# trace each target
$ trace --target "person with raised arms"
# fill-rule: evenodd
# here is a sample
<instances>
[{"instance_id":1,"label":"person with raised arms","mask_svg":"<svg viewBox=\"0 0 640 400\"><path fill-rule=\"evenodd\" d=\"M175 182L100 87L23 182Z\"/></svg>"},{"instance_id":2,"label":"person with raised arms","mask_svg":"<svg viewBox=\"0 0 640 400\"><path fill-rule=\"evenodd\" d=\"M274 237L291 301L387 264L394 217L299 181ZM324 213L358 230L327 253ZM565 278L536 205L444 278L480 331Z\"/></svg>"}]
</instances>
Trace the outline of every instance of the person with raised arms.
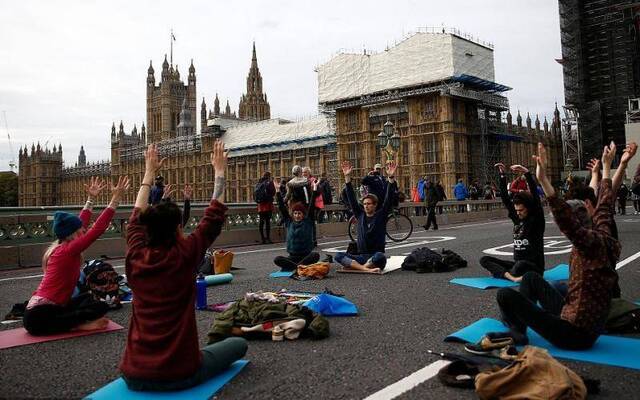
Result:
<instances>
[{"instance_id":1,"label":"person with raised arms","mask_svg":"<svg viewBox=\"0 0 640 400\"><path fill-rule=\"evenodd\" d=\"M504 260L490 256L483 256L480 260L480 265L491 273L495 278L506 279L516 282L520 281L526 272L532 271L542 275L545 267L543 244L543 239L545 228L545 220L542 204L536 190L537 184L528 169L521 165L513 165L510 169L524 177L529 187L529 191L524 190L517 192L510 197L507 188L507 179L505 174L506 168L502 162L495 165L499 172L499 184L501 195L501 199L514 225L513 232L514 261Z\"/></svg>"},{"instance_id":2,"label":"person with raised arms","mask_svg":"<svg viewBox=\"0 0 640 400\"><path fill-rule=\"evenodd\" d=\"M364 196L361 205L357 201L351 181L351 174L353 167L349 161L343 161L342 168L345 180L345 191L349 208L357 219L357 244L358 254L339 252L335 255L335 261L347 268L373 273L380 273L386 265L385 246L387 217L392 206L393 196L397 189L397 184L394 177L397 167L394 161L387 162L386 170L389 182L386 186L386 191L382 206L378 207L379 198L374 194L370 193Z\"/></svg>"},{"instance_id":3,"label":"person with raised arms","mask_svg":"<svg viewBox=\"0 0 640 400\"><path fill-rule=\"evenodd\" d=\"M127 228L127 250L125 264L127 278L133 294L133 305L126 346L120 366L123 377L129 389L140 391L162 391L179 390L195 386L211 378L228 368L230 364L244 356L247 349L247 342L242 338L229 338L200 349L195 315L196 281L196 269L206 251L220 233L224 223L227 208L224 204L225 171L227 163L227 154L221 141L215 141L211 155L211 164L214 169L214 186L211 200L198 225L189 236L183 235L181 210L174 202L168 201L151 206L147 202L154 176L166 160L159 160L157 146L150 144L145 152L145 172Z\"/></svg>"},{"instance_id":4,"label":"person with raised arms","mask_svg":"<svg viewBox=\"0 0 640 400\"><path fill-rule=\"evenodd\" d=\"M38 287L27 304L23 319L25 330L34 335L48 335L76 330L93 330L104 329L109 322L104 316L109 309L108 304L95 300L89 292L73 298L71 298L78 281L83 260L82 253L94 243L107 229L124 194L129 187L129 178L120 176L117 184L112 187L112 197L110 203L101 213L91 228L87 228L91 219L93 202L106 185L100 178L92 177L90 183L85 186L88 196L87 202L78 216L59 211L54 214L53 229L56 239L45 252L42 261L44 275Z\"/></svg>"}]
</instances>

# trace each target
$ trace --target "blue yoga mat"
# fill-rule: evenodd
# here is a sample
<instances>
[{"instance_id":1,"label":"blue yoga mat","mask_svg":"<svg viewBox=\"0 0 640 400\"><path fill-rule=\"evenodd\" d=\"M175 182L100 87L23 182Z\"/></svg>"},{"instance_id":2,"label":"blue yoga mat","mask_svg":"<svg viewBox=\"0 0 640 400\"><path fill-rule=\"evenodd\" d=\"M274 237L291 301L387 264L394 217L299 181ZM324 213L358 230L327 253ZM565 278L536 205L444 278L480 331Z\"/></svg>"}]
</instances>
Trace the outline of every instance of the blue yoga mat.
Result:
<instances>
[{"instance_id":1,"label":"blue yoga mat","mask_svg":"<svg viewBox=\"0 0 640 400\"><path fill-rule=\"evenodd\" d=\"M273 278L286 277L290 277L293 275L294 271L276 271L269 274L269 277Z\"/></svg>"},{"instance_id":2,"label":"blue yoga mat","mask_svg":"<svg viewBox=\"0 0 640 400\"><path fill-rule=\"evenodd\" d=\"M110 400L114 399L125 400L165 399L187 400L194 399L201 399L205 400L209 398L235 377L249 362L248 360L238 360L231 365L227 370L213 378L195 387L180 391L162 392L138 392L129 390L121 377L84 398L86 399L97 400Z\"/></svg>"},{"instance_id":3,"label":"blue yoga mat","mask_svg":"<svg viewBox=\"0 0 640 400\"><path fill-rule=\"evenodd\" d=\"M455 278L450 281L450 283L481 289L509 287L514 287L519 286L519 284L506 279L500 279L488 276L487 277L469 278ZM549 281L567 280L569 276L569 268L567 264L559 264L553 268L545 271L544 274L544 278Z\"/></svg>"},{"instance_id":4,"label":"blue yoga mat","mask_svg":"<svg viewBox=\"0 0 640 400\"><path fill-rule=\"evenodd\" d=\"M565 359L636 369L640 369L640 339L635 339L617 336L601 335L591 349L578 351L566 350L555 347L535 332L529 329L527 333L530 345L547 349L552 356ZM476 343L488 332L498 332L507 330L503 323L494 319L484 318L446 337L445 341L469 342Z\"/></svg>"}]
</instances>

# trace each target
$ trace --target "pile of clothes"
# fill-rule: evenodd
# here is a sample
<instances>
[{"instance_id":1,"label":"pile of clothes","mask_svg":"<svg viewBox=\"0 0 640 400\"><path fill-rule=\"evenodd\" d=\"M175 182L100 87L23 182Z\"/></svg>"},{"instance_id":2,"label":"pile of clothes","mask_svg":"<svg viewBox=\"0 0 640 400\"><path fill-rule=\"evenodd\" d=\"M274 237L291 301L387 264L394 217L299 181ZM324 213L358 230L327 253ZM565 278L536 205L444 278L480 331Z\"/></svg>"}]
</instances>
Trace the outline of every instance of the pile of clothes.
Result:
<instances>
[{"instance_id":1,"label":"pile of clothes","mask_svg":"<svg viewBox=\"0 0 640 400\"><path fill-rule=\"evenodd\" d=\"M308 300L308 296L300 295L286 295L288 293L262 292L248 293L241 299L235 302L222 312L216 315L213 323L208 334L208 344L217 342L231 336L241 336L246 338L265 337L271 336L272 341L295 340L301 337L309 337L313 339L322 339L329 336L329 323L327 319L300 304L302 300Z\"/></svg>"}]
</instances>

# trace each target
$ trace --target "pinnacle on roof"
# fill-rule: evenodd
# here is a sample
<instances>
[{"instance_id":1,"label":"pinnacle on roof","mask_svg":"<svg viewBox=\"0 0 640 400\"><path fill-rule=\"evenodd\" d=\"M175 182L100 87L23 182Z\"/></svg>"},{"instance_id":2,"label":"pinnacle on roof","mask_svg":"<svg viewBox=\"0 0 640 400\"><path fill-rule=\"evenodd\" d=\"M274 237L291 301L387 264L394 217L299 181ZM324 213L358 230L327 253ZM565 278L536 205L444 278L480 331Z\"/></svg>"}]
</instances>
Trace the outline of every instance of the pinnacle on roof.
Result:
<instances>
[{"instance_id":1,"label":"pinnacle on roof","mask_svg":"<svg viewBox=\"0 0 640 400\"><path fill-rule=\"evenodd\" d=\"M193 63L193 59L191 59L191 63L189 69L189 73L191 74L195 73L195 68Z\"/></svg>"},{"instance_id":2,"label":"pinnacle on roof","mask_svg":"<svg viewBox=\"0 0 640 400\"><path fill-rule=\"evenodd\" d=\"M152 60L150 60L150 64L148 69L148 73L149 75L153 75L154 74L154 70L152 64Z\"/></svg>"}]
</instances>

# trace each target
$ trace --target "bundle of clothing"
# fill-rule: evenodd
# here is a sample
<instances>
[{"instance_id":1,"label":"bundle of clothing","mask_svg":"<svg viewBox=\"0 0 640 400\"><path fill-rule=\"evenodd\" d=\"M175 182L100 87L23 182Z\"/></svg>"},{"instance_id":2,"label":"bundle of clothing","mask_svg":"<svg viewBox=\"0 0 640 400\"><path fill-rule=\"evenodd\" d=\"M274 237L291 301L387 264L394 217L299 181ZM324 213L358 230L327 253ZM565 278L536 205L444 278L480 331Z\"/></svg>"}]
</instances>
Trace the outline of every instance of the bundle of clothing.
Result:
<instances>
[{"instance_id":1,"label":"bundle of clothing","mask_svg":"<svg viewBox=\"0 0 640 400\"><path fill-rule=\"evenodd\" d=\"M276 293L247 293L244 298L235 302L224 311L216 315L213 323L208 334L208 345L232 336L241 336L247 338L262 338L271 336L272 341L295 340L301 337L308 337L314 339L322 339L329 336L329 323L327 319L303 306L299 302L291 303L287 296L280 296Z\"/></svg>"}]
</instances>

